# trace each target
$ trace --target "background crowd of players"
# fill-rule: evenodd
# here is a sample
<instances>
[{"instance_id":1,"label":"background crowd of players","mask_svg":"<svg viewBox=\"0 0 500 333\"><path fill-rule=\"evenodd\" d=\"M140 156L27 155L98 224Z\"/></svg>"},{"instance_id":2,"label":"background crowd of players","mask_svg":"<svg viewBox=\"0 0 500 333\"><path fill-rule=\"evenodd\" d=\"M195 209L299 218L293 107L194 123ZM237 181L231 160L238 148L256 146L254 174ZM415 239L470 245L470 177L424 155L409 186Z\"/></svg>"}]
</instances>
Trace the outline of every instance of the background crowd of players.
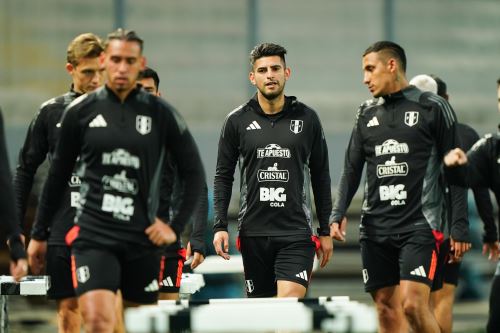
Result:
<instances>
[{"instance_id":1,"label":"background crowd of players","mask_svg":"<svg viewBox=\"0 0 500 333\"><path fill-rule=\"evenodd\" d=\"M345 156L344 169L332 202L327 145L318 114L295 97L285 95L284 88L292 73L285 60L286 49L274 43L261 43L251 51L249 80L256 88L256 95L228 114L221 128L214 188L214 248L217 254L229 261L228 210L237 163L241 174L237 245L243 260L247 297L306 297L315 255L324 268L333 256L333 242L346 240L346 212L366 170L360 232L363 282L377 309L380 332L452 332L452 306L461 258L471 248L467 208L467 187L471 187L485 229L483 253L493 260L499 260L498 234L488 187L499 200L500 186L498 133L481 138L472 128L459 122L449 102L445 81L434 75L421 75L407 81L405 49L393 42L381 41L370 45L362 55L363 82L374 97L360 105ZM10 273L18 280L29 272L48 275L52 283L47 295L56 301L59 332L79 332L82 324L87 332L123 332L122 308L154 303L159 299L177 299L185 260L190 257L192 269L204 262L208 203L205 173L197 147L182 116L160 96L158 73L146 66L142 39L133 31L119 29L109 34L104 42L91 32L79 35L68 45L66 69L72 79L70 91L43 103L30 124L12 182L7 157L3 121L0 116L0 181L5 189L0 209L7 230L11 257ZM22 231L29 197L37 170L47 158L51 165L39 202L28 245ZM487 332L500 332L500 272L498 268L491 289ZM188 243L181 244L181 235L189 221L192 225ZM313 199L319 227L313 230Z\"/></svg>"}]
</instances>

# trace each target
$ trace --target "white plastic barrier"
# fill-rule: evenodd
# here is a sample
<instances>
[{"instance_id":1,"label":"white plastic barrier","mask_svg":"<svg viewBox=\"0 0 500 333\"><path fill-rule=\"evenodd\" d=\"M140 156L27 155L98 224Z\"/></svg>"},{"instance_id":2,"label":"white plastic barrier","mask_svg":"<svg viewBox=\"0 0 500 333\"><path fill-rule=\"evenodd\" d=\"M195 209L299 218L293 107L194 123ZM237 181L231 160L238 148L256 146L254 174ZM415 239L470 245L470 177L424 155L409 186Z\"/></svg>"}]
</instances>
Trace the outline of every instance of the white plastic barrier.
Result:
<instances>
[{"instance_id":1,"label":"white plastic barrier","mask_svg":"<svg viewBox=\"0 0 500 333\"><path fill-rule=\"evenodd\" d=\"M303 299L292 298L282 299L273 298L251 299L233 299L207 300L204 305L191 301L160 301L158 305L127 309L125 313L125 324L128 333L150 333L183 332L190 331L203 333L222 332L265 332L279 330L298 332L316 331L342 333L372 333L377 331L377 321L375 308L354 301L350 301L348 297L326 297Z\"/></svg>"},{"instance_id":2,"label":"white plastic barrier","mask_svg":"<svg viewBox=\"0 0 500 333\"><path fill-rule=\"evenodd\" d=\"M48 276L27 276L22 278L20 282L16 282L12 276L0 276L0 304L1 308L0 317L0 333L4 333L8 331L8 296L13 295L20 295L24 296L33 295L46 295L50 285L50 280Z\"/></svg>"},{"instance_id":3,"label":"white plastic barrier","mask_svg":"<svg viewBox=\"0 0 500 333\"><path fill-rule=\"evenodd\" d=\"M183 273L182 275L180 288L179 290L179 294L183 297L187 297L197 292L203 287L205 286L205 282L202 274L187 273Z\"/></svg>"}]
</instances>

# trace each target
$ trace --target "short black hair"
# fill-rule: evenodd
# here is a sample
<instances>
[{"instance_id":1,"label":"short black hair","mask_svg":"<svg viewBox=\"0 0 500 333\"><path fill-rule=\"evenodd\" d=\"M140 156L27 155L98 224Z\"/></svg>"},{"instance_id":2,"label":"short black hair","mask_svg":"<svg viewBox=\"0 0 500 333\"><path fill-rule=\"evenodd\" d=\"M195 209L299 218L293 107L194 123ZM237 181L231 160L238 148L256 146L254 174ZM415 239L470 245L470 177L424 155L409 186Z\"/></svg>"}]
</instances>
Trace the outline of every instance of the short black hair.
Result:
<instances>
[{"instance_id":1,"label":"short black hair","mask_svg":"<svg viewBox=\"0 0 500 333\"><path fill-rule=\"evenodd\" d=\"M399 45L393 42L389 41L378 41L368 47L363 53L363 57L368 54L374 52L381 52L381 51L389 53L391 57L395 58L399 61L404 72L406 72L407 62L406 55L404 49Z\"/></svg>"},{"instance_id":2,"label":"short black hair","mask_svg":"<svg viewBox=\"0 0 500 333\"><path fill-rule=\"evenodd\" d=\"M104 44L104 47L106 50L109 44L112 40L120 40L130 42L137 42L140 46L140 50L142 54L144 41L137 35L135 31L131 30L126 30L122 28L118 28L118 29L112 32L107 35L107 38Z\"/></svg>"},{"instance_id":3,"label":"short black hair","mask_svg":"<svg viewBox=\"0 0 500 333\"><path fill-rule=\"evenodd\" d=\"M500 78L497 79L497 84L500 85Z\"/></svg>"},{"instance_id":4,"label":"short black hair","mask_svg":"<svg viewBox=\"0 0 500 333\"><path fill-rule=\"evenodd\" d=\"M145 69L139 73L138 80L149 78L152 78L155 84L157 90L159 89L160 79L156 71L149 67L145 67Z\"/></svg>"},{"instance_id":5,"label":"short black hair","mask_svg":"<svg viewBox=\"0 0 500 333\"><path fill-rule=\"evenodd\" d=\"M262 43L255 46L250 53L250 62L253 67L255 61L263 57L275 56L279 56L286 65L285 56L287 51L284 47L277 44L271 43Z\"/></svg>"},{"instance_id":6,"label":"short black hair","mask_svg":"<svg viewBox=\"0 0 500 333\"><path fill-rule=\"evenodd\" d=\"M442 96L440 97L447 98L444 96L447 96L447 85L441 78L436 75L432 74L428 75L433 78L435 81L437 85L437 95Z\"/></svg>"}]
</instances>

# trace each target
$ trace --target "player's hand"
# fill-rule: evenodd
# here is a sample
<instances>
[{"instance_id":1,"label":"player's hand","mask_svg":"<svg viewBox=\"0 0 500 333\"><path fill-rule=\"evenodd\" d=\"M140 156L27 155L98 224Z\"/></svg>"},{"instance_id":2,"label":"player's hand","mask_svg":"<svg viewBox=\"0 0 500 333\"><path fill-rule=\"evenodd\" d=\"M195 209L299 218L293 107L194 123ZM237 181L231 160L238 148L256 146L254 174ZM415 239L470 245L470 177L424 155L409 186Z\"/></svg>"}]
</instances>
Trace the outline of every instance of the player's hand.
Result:
<instances>
[{"instance_id":1,"label":"player's hand","mask_svg":"<svg viewBox=\"0 0 500 333\"><path fill-rule=\"evenodd\" d=\"M227 231L219 231L214 234L214 237L213 244L217 254L226 260L230 260L230 255L228 254L229 250L229 236Z\"/></svg>"},{"instance_id":2,"label":"player's hand","mask_svg":"<svg viewBox=\"0 0 500 333\"><path fill-rule=\"evenodd\" d=\"M177 237L171 226L156 217L154 223L149 226L145 231L146 234L152 243L158 246L167 245L174 243L177 239Z\"/></svg>"},{"instance_id":3,"label":"player's hand","mask_svg":"<svg viewBox=\"0 0 500 333\"><path fill-rule=\"evenodd\" d=\"M10 273L15 280L15 281L19 282L21 278L27 275L28 271L28 263L27 259L19 259L16 261L11 260L10 265Z\"/></svg>"},{"instance_id":4,"label":"player's hand","mask_svg":"<svg viewBox=\"0 0 500 333\"><path fill-rule=\"evenodd\" d=\"M325 267L331 258L333 254L333 244L332 237L330 236L319 236L320 246L317 251L317 257L320 262L320 266L321 268Z\"/></svg>"},{"instance_id":5,"label":"player's hand","mask_svg":"<svg viewBox=\"0 0 500 333\"><path fill-rule=\"evenodd\" d=\"M488 260L495 261L499 259L500 255L500 243L497 241L493 242L483 243L482 255L487 255L488 253Z\"/></svg>"},{"instance_id":6,"label":"player's hand","mask_svg":"<svg viewBox=\"0 0 500 333\"><path fill-rule=\"evenodd\" d=\"M29 243L27 251L29 267L30 267L33 274L38 275L42 274L45 265L45 261L47 249L47 241L42 241L31 239Z\"/></svg>"},{"instance_id":7,"label":"player's hand","mask_svg":"<svg viewBox=\"0 0 500 333\"><path fill-rule=\"evenodd\" d=\"M465 152L459 148L454 148L456 149L453 149L445 155L444 160L444 164L448 167L452 167L466 164L467 162L467 156Z\"/></svg>"},{"instance_id":8,"label":"player's hand","mask_svg":"<svg viewBox=\"0 0 500 333\"><path fill-rule=\"evenodd\" d=\"M194 255L192 252L190 242L188 242L186 249L186 259L189 259L193 254L193 258L190 265L191 269L195 269L198 266L203 262L205 258L201 253L194 251Z\"/></svg>"},{"instance_id":9,"label":"player's hand","mask_svg":"<svg viewBox=\"0 0 500 333\"><path fill-rule=\"evenodd\" d=\"M450 238L450 258L449 263L457 262L461 261L464 254L471 249L472 245L471 243L465 242L461 242L453 240L453 238Z\"/></svg>"},{"instance_id":10,"label":"player's hand","mask_svg":"<svg viewBox=\"0 0 500 333\"><path fill-rule=\"evenodd\" d=\"M337 223L332 223L330 226L330 235L333 239L344 242L345 241L346 231L347 219L345 216Z\"/></svg>"}]
</instances>

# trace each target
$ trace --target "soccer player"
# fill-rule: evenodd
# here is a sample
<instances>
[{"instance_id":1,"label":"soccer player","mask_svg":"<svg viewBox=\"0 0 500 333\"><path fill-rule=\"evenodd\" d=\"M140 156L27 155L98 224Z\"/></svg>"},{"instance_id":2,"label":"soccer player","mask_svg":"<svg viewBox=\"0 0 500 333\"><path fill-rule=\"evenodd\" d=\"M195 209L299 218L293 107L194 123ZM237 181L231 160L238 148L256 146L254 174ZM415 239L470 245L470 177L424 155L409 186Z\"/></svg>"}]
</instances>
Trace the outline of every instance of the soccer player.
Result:
<instances>
[{"instance_id":1,"label":"soccer player","mask_svg":"<svg viewBox=\"0 0 500 333\"><path fill-rule=\"evenodd\" d=\"M205 182L204 172L197 147L182 117L167 103L137 86L137 77L144 68L146 60L143 55L143 41L135 32L119 29L108 35L99 63L104 70L106 84L91 94L83 95L68 106L62 120L60 138L42 195L32 235L34 239L43 241L48 237L54 209L60 200L60 193L69 179L78 155L80 160L78 173L81 180L81 196L77 214L77 223L79 227L68 240L72 243L72 259L73 281L86 330L90 332L111 332L115 324L115 292L120 289L126 306L155 303L158 299L160 258L160 247L175 242L199 199ZM181 208L170 225L156 218L164 156L170 153L179 167L179 175L184 183Z\"/></svg>"},{"instance_id":2,"label":"soccer player","mask_svg":"<svg viewBox=\"0 0 500 333\"><path fill-rule=\"evenodd\" d=\"M439 332L439 326L429 307L430 287L434 278L436 262L436 244L432 231L440 221L444 198L444 190L439 180L441 159L448 150L456 146L456 116L449 104L442 98L430 93L424 93L409 84L406 78L406 56L403 48L398 44L387 41L379 41L366 48L362 58L363 80L374 98L363 103L358 110L354 127L345 156L345 161L331 218L334 239L344 240L347 220L345 214L359 185L363 168L366 162L366 181L360 228L360 241L365 289L371 295L377 307L380 332L404 332L408 322L414 332ZM467 230L452 228L452 238L456 242L455 255L460 258L466 250Z\"/></svg>"},{"instance_id":3,"label":"soccer player","mask_svg":"<svg viewBox=\"0 0 500 333\"><path fill-rule=\"evenodd\" d=\"M44 102L30 124L23 146L20 151L14 182L17 208L21 226L25 215L27 203L37 169L47 158L52 161L61 129L61 117L65 108L74 100L81 95L94 90L102 85L102 77L99 65L99 56L103 50L102 42L99 37L91 33L85 33L77 36L69 44L67 48L67 56L66 69L72 80L70 89L67 93ZM30 257L30 264L34 274L40 274L46 265L46 274L50 277L51 283L47 294L49 299L54 299L57 305L58 323L59 332L80 332L81 318L71 278L71 266L70 249L65 242L65 236L74 224L74 219L79 200L80 178L73 172L67 186L63 190L63 197L59 204L53 217L54 221L48 240L41 242L35 239L31 241L28 250ZM41 256L35 258L31 256L38 249Z\"/></svg>"},{"instance_id":4,"label":"soccer player","mask_svg":"<svg viewBox=\"0 0 500 333\"><path fill-rule=\"evenodd\" d=\"M321 124L317 113L293 96L285 96L284 89L291 72L285 61L286 49L276 44L264 43L256 46L250 53L251 69L249 76L250 81L257 89L256 95L247 102L234 110L226 118L220 135L214 190L215 218L213 243L217 254L228 260L229 237L227 230L228 222L227 211L230 200L236 163L239 161L241 177L240 193L239 232L238 244L243 258L247 296L252 297L304 297L310 281L315 252L315 242L311 239L313 234L312 223L313 219L310 200L310 183L313 189L319 226L319 239L318 250L321 268L327 264L332 254L333 249L328 218L331 201L328 151Z\"/></svg>"}]
</instances>

